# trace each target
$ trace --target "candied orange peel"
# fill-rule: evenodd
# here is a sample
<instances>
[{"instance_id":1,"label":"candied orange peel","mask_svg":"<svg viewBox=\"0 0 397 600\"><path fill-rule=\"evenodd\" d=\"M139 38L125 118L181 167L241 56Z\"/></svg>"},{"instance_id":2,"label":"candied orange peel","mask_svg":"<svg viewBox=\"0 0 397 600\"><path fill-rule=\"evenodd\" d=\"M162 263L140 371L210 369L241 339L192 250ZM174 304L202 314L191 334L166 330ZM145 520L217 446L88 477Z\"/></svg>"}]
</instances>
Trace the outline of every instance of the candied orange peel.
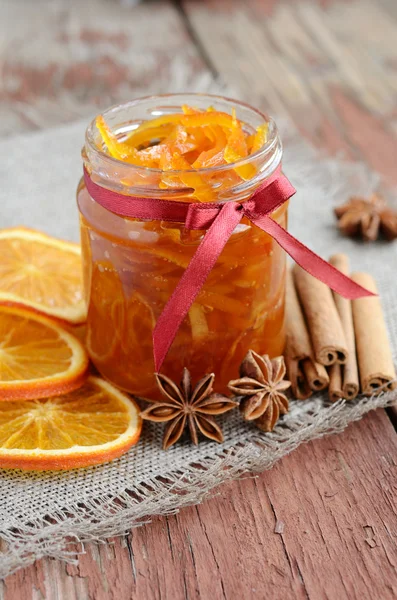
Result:
<instances>
[{"instance_id":1,"label":"candied orange peel","mask_svg":"<svg viewBox=\"0 0 397 600\"><path fill-rule=\"evenodd\" d=\"M175 188L189 188L189 196L201 202L215 201L215 191L253 178L258 170L254 160L240 165L234 164L253 155L266 144L268 132L268 123L262 123L253 133L236 115L235 110L230 114L216 110L210 106L205 110L183 105L180 112L163 115L143 122L135 129L121 139L114 134L102 115L97 117L96 124L102 139L102 146L110 156L130 164L164 171L158 182L160 189ZM230 168L210 172L205 170L229 164Z\"/></svg>"}]
</instances>

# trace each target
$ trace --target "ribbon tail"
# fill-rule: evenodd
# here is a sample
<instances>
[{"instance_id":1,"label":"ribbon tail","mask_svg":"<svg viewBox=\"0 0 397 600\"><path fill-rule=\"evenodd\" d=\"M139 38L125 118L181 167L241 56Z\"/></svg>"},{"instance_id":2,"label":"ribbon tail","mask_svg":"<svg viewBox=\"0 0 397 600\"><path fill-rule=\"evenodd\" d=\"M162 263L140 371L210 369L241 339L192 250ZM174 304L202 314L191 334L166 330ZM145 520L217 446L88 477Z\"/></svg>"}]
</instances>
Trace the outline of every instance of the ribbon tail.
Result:
<instances>
[{"instance_id":1,"label":"ribbon tail","mask_svg":"<svg viewBox=\"0 0 397 600\"><path fill-rule=\"evenodd\" d=\"M153 332L154 359L156 372L159 372L172 343L181 324L206 280L233 231L242 218L244 213L241 206L234 203L226 203L223 207L206 233L197 250L158 319Z\"/></svg>"},{"instance_id":2,"label":"ribbon tail","mask_svg":"<svg viewBox=\"0 0 397 600\"><path fill-rule=\"evenodd\" d=\"M247 215L253 223L267 233L292 257L294 261L306 271L317 279L321 281L337 293L346 298L351 300L367 296L374 296L375 294L356 283L320 257L286 231L286 230L275 221L266 215L259 215L247 213Z\"/></svg>"}]
</instances>

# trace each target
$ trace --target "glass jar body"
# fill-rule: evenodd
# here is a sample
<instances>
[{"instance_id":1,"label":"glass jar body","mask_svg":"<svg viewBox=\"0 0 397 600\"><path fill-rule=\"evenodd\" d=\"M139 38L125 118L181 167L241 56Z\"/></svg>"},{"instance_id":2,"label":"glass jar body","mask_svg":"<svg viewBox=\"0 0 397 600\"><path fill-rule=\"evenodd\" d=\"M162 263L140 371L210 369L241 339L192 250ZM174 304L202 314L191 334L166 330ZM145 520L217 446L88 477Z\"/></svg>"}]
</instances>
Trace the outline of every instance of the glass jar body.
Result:
<instances>
[{"instance_id":1,"label":"glass jar body","mask_svg":"<svg viewBox=\"0 0 397 600\"><path fill-rule=\"evenodd\" d=\"M186 230L183 224L126 218L108 211L94 201L81 181L77 199L81 217L81 234L85 289L88 306L87 345L92 360L103 376L130 393L155 399L159 396L154 375L152 334L155 324L206 232ZM244 218L231 236L180 328L162 367L162 373L179 382L184 366L190 370L194 381L211 372L216 373L215 390L226 393L228 380L238 377L239 365L249 349L272 356L281 355L285 346L284 306L286 263L284 252L270 236ZM287 204L271 215L284 228L287 224ZM243 200L249 194L245 188L240 194L233 193L228 201Z\"/></svg>"}]
</instances>

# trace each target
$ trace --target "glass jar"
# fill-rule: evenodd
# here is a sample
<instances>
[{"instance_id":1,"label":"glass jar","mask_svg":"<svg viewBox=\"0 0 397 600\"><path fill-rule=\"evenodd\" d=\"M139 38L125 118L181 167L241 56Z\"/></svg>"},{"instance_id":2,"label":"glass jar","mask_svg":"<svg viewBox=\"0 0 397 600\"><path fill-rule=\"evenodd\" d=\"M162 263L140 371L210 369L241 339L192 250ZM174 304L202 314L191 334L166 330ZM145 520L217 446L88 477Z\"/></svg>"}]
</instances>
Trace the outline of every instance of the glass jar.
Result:
<instances>
[{"instance_id":1,"label":"glass jar","mask_svg":"<svg viewBox=\"0 0 397 600\"><path fill-rule=\"evenodd\" d=\"M154 376L152 334L156 321L194 254L205 232L188 230L182 224L126 218L108 211L91 198L82 179L78 187L77 198L81 221L81 236L86 300L88 305L87 344L92 361L103 376L127 392L155 399L159 397ZM286 266L285 253L271 237L244 218L234 231L180 328L162 367L162 373L179 382L184 366L190 370L194 381L211 372L215 373L215 391L226 393L228 380L238 376L239 366L247 351L252 349L261 354L280 355L285 345L284 304ZM275 122L248 105L224 98L198 94L177 94L144 98L110 109L104 113L105 120L121 140L144 120L180 111L183 104L201 108L211 107L229 113L235 108L237 116L251 133L266 120L269 126L267 143L258 152L236 163L199 170L213 189L215 202L244 201L280 166L282 149ZM159 189L160 178L165 174L158 170L127 164L111 157L102 150L100 135L93 121L87 130L83 158L85 166L96 183L111 190L142 197L191 201L192 188L173 185L177 171L167 171L168 188ZM251 180L243 181L235 176L235 169L248 164L255 166L255 174ZM287 203L272 214L272 218L286 228L287 222Z\"/></svg>"}]
</instances>

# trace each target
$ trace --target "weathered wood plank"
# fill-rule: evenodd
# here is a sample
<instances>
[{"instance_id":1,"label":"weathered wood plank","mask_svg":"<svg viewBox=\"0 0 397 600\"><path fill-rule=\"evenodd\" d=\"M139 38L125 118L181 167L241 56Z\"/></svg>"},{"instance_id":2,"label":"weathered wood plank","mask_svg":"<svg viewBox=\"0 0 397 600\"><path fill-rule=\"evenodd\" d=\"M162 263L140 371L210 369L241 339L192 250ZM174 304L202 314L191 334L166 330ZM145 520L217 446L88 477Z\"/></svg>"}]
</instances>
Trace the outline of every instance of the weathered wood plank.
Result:
<instances>
[{"instance_id":1,"label":"weathered wood plank","mask_svg":"<svg viewBox=\"0 0 397 600\"><path fill-rule=\"evenodd\" d=\"M223 600L231 598L270 598L288 600L310 599L355 600L391 599L397 596L397 437L384 411L380 410L348 428L343 435L328 437L300 448L277 464L274 469L259 476L223 486L216 497L199 506L186 509L175 517L156 519L152 523L133 531L129 536L101 546L88 545L86 554L81 556L77 567L50 560L38 561L34 567L20 571L5 581L3 600L14 600L22 590L24 600L39 598L77 600L103 600L154 599L169 600L209 598Z\"/></svg>"},{"instance_id":2,"label":"weathered wood plank","mask_svg":"<svg viewBox=\"0 0 397 600\"><path fill-rule=\"evenodd\" d=\"M0 135L8 135L32 129L47 127L97 113L102 108L148 94L190 90L204 91L212 86L213 77L191 40L171 0L161 0L155 3L144 3L132 8L123 3L104 0L72 0L65 2L53 2L49 0L18 0L0 0L1 71L0 84Z\"/></svg>"},{"instance_id":3,"label":"weathered wood plank","mask_svg":"<svg viewBox=\"0 0 397 600\"><path fill-rule=\"evenodd\" d=\"M397 19L387 13L385 8L371 0L341 2L337 1L322 2L272 2L249 0L245 3L183 0L182 4L201 43L205 48L210 59L229 85L237 87L247 100L276 115L287 115L292 118L303 134L318 146L334 153L341 152L348 158L364 160L393 183L397 182L396 100L397 92L397 46L391 42L397 29Z\"/></svg>"}]
</instances>

